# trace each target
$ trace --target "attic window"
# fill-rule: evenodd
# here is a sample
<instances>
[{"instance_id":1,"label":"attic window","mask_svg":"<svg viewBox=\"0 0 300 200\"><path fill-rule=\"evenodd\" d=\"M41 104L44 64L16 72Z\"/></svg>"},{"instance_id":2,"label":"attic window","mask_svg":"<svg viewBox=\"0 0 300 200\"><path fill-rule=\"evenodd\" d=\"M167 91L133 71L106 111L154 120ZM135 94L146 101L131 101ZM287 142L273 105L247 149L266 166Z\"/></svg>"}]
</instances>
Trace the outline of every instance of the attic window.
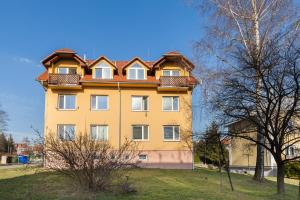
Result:
<instances>
[{"instance_id":1,"label":"attic window","mask_svg":"<svg viewBox=\"0 0 300 200\"><path fill-rule=\"evenodd\" d=\"M103 62L100 63L100 64L95 67L94 74L94 78L99 79L112 79L112 71L111 67L107 64Z\"/></svg>"},{"instance_id":2,"label":"attic window","mask_svg":"<svg viewBox=\"0 0 300 200\"><path fill-rule=\"evenodd\" d=\"M142 66L138 64L135 64L131 66L128 70L128 72L127 79L140 80L146 79L145 74L145 70Z\"/></svg>"},{"instance_id":3,"label":"attic window","mask_svg":"<svg viewBox=\"0 0 300 200\"><path fill-rule=\"evenodd\" d=\"M163 70L163 76L179 76L180 75L179 70Z\"/></svg>"}]
</instances>

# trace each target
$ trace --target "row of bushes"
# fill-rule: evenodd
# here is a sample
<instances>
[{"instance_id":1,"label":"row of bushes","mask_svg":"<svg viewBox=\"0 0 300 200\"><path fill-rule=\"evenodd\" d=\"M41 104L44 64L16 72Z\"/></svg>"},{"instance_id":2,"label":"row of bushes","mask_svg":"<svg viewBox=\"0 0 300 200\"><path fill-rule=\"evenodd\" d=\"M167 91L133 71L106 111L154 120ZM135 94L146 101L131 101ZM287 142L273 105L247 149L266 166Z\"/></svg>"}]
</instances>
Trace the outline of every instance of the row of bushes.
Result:
<instances>
[{"instance_id":1,"label":"row of bushes","mask_svg":"<svg viewBox=\"0 0 300 200\"><path fill-rule=\"evenodd\" d=\"M285 173L286 177L290 178L294 178L299 179L300 177L300 162L294 162L286 164L285 169Z\"/></svg>"}]
</instances>

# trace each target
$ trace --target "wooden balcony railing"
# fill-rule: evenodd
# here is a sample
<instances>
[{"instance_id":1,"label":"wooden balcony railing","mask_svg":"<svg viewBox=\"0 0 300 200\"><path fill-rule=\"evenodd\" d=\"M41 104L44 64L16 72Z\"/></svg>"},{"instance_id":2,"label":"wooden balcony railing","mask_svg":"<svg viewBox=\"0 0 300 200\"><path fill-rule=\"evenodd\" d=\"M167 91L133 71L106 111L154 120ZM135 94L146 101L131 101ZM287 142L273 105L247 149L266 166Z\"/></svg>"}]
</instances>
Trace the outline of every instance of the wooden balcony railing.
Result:
<instances>
[{"instance_id":1,"label":"wooden balcony railing","mask_svg":"<svg viewBox=\"0 0 300 200\"><path fill-rule=\"evenodd\" d=\"M79 84L80 76L77 74L49 74L48 77L48 84L53 85L77 85Z\"/></svg>"},{"instance_id":2,"label":"wooden balcony railing","mask_svg":"<svg viewBox=\"0 0 300 200\"><path fill-rule=\"evenodd\" d=\"M161 76L160 79L160 86L163 87L187 87L188 85L188 77L186 76Z\"/></svg>"}]
</instances>

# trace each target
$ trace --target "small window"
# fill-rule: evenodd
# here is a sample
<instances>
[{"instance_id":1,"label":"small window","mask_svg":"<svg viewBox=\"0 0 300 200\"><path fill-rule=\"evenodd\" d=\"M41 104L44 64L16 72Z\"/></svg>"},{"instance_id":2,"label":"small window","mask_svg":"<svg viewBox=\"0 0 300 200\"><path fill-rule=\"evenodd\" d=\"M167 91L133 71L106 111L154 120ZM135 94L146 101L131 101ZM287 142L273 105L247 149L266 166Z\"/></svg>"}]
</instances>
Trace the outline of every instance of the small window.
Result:
<instances>
[{"instance_id":1,"label":"small window","mask_svg":"<svg viewBox=\"0 0 300 200\"><path fill-rule=\"evenodd\" d=\"M92 139L97 140L108 141L108 126L106 125L92 125L91 128L91 135Z\"/></svg>"},{"instance_id":2,"label":"small window","mask_svg":"<svg viewBox=\"0 0 300 200\"><path fill-rule=\"evenodd\" d=\"M179 70L163 70L163 76L179 76L180 74Z\"/></svg>"},{"instance_id":3,"label":"small window","mask_svg":"<svg viewBox=\"0 0 300 200\"><path fill-rule=\"evenodd\" d=\"M168 125L166 126L164 126L164 140L169 141L179 141L180 139L179 126L170 125L170 126Z\"/></svg>"},{"instance_id":4,"label":"small window","mask_svg":"<svg viewBox=\"0 0 300 200\"><path fill-rule=\"evenodd\" d=\"M177 96L173 96L175 97L163 97L163 111L179 111L179 97Z\"/></svg>"},{"instance_id":5,"label":"small window","mask_svg":"<svg viewBox=\"0 0 300 200\"><path fill-rule=\"evenodd\" d=\"M133 140L140 141L144 140L148 140L148 125L133 125L132 128L132 136Z\"/></svg>"},{"instance_id":6,"label":"small window","mask_svg":"<svg viewBox=\"0 0 300 200\"><path fill-rule=\"evenodd\" d=\"M58 135L61 140L65 140L70 141L75 139L75 125L71 125L61 124L59 125L58 126Z\"/></svg>"},{"instance_id":7,"label":"small window","mask_svg":"<svg viewBox=\"0 0 300 200\"><path fill-rule=\"evenodd\" d=\"M95 68L95 73L94 78L103 79L112 79L112 72L111 68L107 67L109 68Z\"/></svg>"},{"instance_id":8,"label":"small window","mask_svg":"<svg viewBox=\"0 0 300 200\"><path fill-rule=\"evenodd\" d=\"M61 110L75 110L76 108L76 95L59 95L58 109L59 108Z\"/></svg>"},{"instance_id":9,"label":"small window","mask_svg":"<svg viewBox=\"0 0 300 200\"><path fill-rule=\"evenodd\" d=\"M138 64L135 64L129 68L128 71L127 79L140 80L146 79L145 78L145 70L142 66Z\"/></svg>"},{"instance_id":10,"label":"small window","mask_svg":"<svg viewBox=\"0 0 300 200\"><path fill-rule=\"evenodd\" d=\"M108 110L108 96L104 95L92 95L91 98L91 110Z\"/></svg>"},{"instance_id":11,"label":"small window","mask_svg":"<svg viewBox=\"0 0 300 200\"><path fill-rule=\"evenodd\" d=\"M59 67L58 70L58 74L76 74L76 68L64 67Z\"/></svg>"},{"instance_id":12,"label":"small window","mask_svg":"<svg viewBox=\"0 0 300 200\"><path fill-rule=\"evenodd\" d=\"M140 154L139 156L139 160L147 160L148 158L149 157L145 154Z\"/></svg>"},{"instance_id":13,"label":"small window","mask_svg":"<svg viewBox=\"0 0 300 200\"><path fill-rule=\"evenodd\" d=\"M148 97L146 96L132 96L132 111L148 111Z\"/></svg>"}]
</instances>

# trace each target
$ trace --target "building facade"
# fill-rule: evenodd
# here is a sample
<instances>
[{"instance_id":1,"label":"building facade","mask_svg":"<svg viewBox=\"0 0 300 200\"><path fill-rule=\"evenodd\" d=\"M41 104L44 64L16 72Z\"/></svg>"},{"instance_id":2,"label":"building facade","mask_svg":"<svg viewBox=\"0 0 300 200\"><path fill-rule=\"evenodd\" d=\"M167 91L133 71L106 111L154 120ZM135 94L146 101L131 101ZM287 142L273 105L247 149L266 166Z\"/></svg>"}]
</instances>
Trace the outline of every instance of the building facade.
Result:
<instances>
[{"instance_id":1,"label":"building facade","mask_svg":"<svg viewBox=\"0 0 300 200\"><path fill-rule=\"evenodd\" d=\"M136 141L139 145L141 154L136 158L144 167L193 169L192 136L192 121L191 98L193 89L197 83L196 79L191 75L194 65L186 58L178 52L169 52L154 62L146 62L137 57L129 61L113 61L103 56L93 60L83 59L72 50L68 49L61 49L54 52L42 61L46 71L36 78L45 89L45 114L44 135L53 134L62 139L74 139L77 134L88 133L93 139L107 141L117 150L127 138ZM73 130L74 134L65 134Z\"/></svg>"}]
</instances>

